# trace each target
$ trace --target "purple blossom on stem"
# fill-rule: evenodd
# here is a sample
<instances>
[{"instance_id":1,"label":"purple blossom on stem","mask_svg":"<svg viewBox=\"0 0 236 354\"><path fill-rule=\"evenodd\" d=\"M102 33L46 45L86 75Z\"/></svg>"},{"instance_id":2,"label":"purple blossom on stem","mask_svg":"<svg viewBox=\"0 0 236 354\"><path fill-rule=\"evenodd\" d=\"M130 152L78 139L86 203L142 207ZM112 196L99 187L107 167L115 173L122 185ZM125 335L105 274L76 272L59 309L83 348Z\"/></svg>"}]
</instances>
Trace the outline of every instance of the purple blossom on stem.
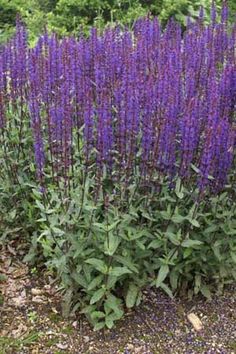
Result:
<instances>
[{"instance_id":1,"label":"purple blossom on stem","mask_svg":"<svg viewBox=\"0 0 236 354\"><path fill-rule=\"evenodd\" d=\"M211 9L211 25L204 25L204 10L201 8L198 21L194 22L188 20L186 32L182 33L181 26L171 19L166 28L162 29L157 19L143 18L136 21L133 31L119 27L105 29L101 35L94 27L88 36L58 38L55 34L50 35L46 32L39 38L35 47L31 50L27 45L27 33L19 18L17 22L16 34L6 46L0 48L0 129L6 122L10 130L12 122L5 114L9 108L21 113L20 117L27 117L26 106L30 114L38 178L42 185L44 178L44 170L51 171L53 183L64 179L65 194L69 189L77 157L81 164L94 171L97 181L101 180L103 169L119 182L125 181L125 187L139 173L146 184L152 185L155 176L167 178L172 184L179 175L184 183L196 180L192 174L191 163L199 168L198 185L202 192L209 186L213 192L223 189L229 175L233 175L235 150L236 60L235 53L236 25L228 26L228 8L224 0L220 19L218 20L215 3Z\"/></svg>"}]
</instances>

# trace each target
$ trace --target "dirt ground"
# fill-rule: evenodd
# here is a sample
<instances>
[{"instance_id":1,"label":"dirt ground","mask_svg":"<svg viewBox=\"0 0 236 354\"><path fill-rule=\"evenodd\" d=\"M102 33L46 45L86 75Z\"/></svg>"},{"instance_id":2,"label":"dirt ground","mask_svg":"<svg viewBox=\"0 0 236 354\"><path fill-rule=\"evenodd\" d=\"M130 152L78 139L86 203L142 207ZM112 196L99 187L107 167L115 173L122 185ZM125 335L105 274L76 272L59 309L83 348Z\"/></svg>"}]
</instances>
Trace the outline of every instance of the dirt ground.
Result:
<instances>
[{"instance_id":1,"label":"dirt ground","mask_svg":"<svg viewBox=\"0 0 236 354\"><path fill-rule=\"evenodd\" d=\"M236 353L236 287L230 286L221 297L215 297L210 302L200 298L189 301L181 299L172 300L158 290L147 289L144 293L144 299L141 305L133 311L127 312L125 318L119 322L114 329L97 332L92 331L85 318L78 314L72 318L66 320L61 317L61 299L56 282L46 270L40 271L35 268L30 269L21 261L22 253L15 250L13 244L4 249L0 249L0 354L85 354L89 353L94 354L116 354L120 353L129 354L137 353L144 354L171 353L189 354L202 353ZM194 329L194 324L190 322L188 317L189 313L194 313L202 326L200 330Z\"/></svg>"}]
</instances>

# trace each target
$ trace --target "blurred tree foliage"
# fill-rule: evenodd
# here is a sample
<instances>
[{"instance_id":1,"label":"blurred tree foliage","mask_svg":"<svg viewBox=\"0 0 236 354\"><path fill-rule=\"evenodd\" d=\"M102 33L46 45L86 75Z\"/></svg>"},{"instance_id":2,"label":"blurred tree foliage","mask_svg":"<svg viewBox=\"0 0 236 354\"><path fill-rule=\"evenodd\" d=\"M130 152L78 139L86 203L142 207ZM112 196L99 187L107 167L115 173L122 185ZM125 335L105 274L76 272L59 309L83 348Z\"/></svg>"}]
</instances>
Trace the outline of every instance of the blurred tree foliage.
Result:
<instances>
[{"instance_id":1,"label":"blurred tree foliage","mask_svg":"<svg viewBox=\"0 0 236 354\"><path fill-rule=\"evenodd\" d=\"M171 16L180 22L183 26L186 22L186 17L189 16L193 19L197 17L201 5L205 8L206 16L206 21L209 21L210 9L212 0L23 0L0 0L0 42L7 40L14 30L16 14L20 13L29 30L30 37L30 41L34 41L46 25L50 30L54 30L60 34L77 33L82 28L88 30L94 23L97 27L102 28L108 23L114 23L118 21L126 25L131 26L137 18L148 13L152 15L158 16L162 23L165 24ZM228 0L232 21L236 10L236 0ZM216 0L217 7L221 6L222 0Z\"/></svg>"},{"instance_id":2,"label":"blurred tree foliage","mask_svg":"<svg viewBox=\"0 0 236 354\"><path fill-rule=\"evenodd\" d=\"M0 42L4 42L11 36L14 31L16 16L19 13L26 24L29 30L29 37L31 41L38 36L47 22L47 10L40 7L40 2L44 3L44 0L0 0ZM49 6L48 9L49 12Z\"/></svg>"}]
</instances>

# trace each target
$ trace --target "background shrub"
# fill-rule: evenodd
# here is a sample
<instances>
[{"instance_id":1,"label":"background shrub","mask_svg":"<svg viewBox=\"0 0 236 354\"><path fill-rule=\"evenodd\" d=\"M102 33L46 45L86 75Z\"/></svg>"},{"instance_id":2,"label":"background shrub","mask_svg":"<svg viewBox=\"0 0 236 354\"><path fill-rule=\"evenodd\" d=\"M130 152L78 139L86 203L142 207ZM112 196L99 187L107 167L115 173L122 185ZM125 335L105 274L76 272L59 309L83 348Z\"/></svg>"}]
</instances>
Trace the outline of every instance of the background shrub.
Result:
<instances>
[{"instance_id":1,"label":"background shrub","mask_svg":"<svg viewBox=\"0 0 236 354\"><path fill-rule=\"evenodd\" d=\"M0 42L5 42L14 32L16 12L20 14L26 24L29 31L30 42L34 43L47 24L48 29L55 31L61 35L70 34L78 35L82 26L84 31L88 32L92 25L102 28L107 24L117 22L132 27L136 19L147 14L158 16L162 25L166 25L167 21L173 16L185 28L188 15L192 19L197 19L200 6L205 9L205 22L210 23L210 14L211 0L127 0L122 0L118 1L110 0L49 0L45 1L39 0L27 0L23 2L19 0L0 0L0 10L1 14L0 25ZM232 23L235 19L236 4L234 0L227 0L230 11L230 20ZM221 0L215 0L217 9L220 9L222 2Z\"/></svg>"}]
</instances>

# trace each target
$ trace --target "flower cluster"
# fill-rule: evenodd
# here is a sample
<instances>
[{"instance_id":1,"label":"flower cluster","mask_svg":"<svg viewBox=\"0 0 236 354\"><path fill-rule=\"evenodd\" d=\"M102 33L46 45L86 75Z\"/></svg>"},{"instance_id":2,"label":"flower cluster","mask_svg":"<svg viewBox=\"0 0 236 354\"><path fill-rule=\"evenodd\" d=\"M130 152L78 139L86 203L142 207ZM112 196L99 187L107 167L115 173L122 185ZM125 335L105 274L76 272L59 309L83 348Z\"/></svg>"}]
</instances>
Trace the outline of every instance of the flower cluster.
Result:
<instances>
[{"instance_id":1,"label":"flower cluster","mask_svg":"<svg viewBox=\"0 0 236 354\"><path fill-rule=\"evenodd\" d=\"M188 22L186 30L183 34L180 25L170 20L166 28L162 29L157 19L143 18L137 21L132 32L119 27L107 28L101 35L93 28L89 37L82 36L78 39L72 37L60 38L56 35L46 33L40 37L34 48L27 47L27 35L24 27L18 19L15 37L4 47L0 49L0 130L6 129L7 112L9 109L18 111L22 120L26 120L28 111L33 137L38 179L42 185L45 179L45 171L51 170L54 182L64 179L65 187L70 184L75 166L79 163L85 167L94 169L94 174L99 177L105 169L111 178L128 181L138 173L143 181L147 182L165 176L171 181L177 176L187 181L194 176L191 166L198 171L197 184L202 191L210 185L215 190L221 189L227 181L227 176L235 167L233 163L236 145L236 124L235 115L236 93L236 59L235 55L236 27L230 28L227 22L227 8L223 6L221 20L217 21L216 10L212 8L212 22L208 25L204 25L202 10L196 23Z\"/></svg>"}]
</instances>

